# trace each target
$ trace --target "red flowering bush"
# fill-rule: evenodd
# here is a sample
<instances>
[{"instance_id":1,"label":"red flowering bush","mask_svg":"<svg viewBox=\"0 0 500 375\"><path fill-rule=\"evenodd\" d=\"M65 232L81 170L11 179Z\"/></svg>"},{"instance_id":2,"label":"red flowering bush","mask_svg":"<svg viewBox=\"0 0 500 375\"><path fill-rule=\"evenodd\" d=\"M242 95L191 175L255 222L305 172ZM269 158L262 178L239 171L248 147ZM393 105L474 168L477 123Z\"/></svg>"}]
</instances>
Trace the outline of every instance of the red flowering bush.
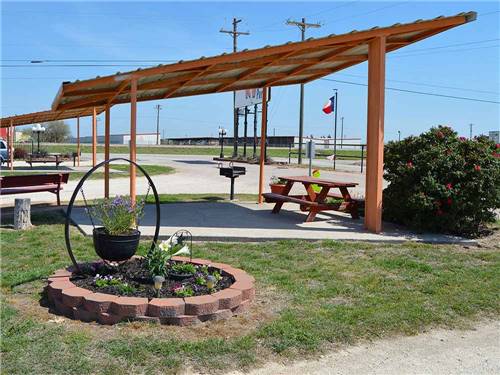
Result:
<instances>
[{"instance_id":1,"label":"red flowering bush","mask_svg":"<svg viewBox=\"0 0 500 375\"><path fill-rule=\"evenodd\" d=\"M403 224L415 229L456 234L466 236L478 236L485 224L494 220L494 210L500 208L500 159L496 156L500 151L497 146L486 137L480 137L470 140L460 137L450 127L440 126L416 137L410 137L398 142L389 142L385 147L385 179L390 183L384 191L383 202L385 220Z\"/></svg>"}]
</instances>

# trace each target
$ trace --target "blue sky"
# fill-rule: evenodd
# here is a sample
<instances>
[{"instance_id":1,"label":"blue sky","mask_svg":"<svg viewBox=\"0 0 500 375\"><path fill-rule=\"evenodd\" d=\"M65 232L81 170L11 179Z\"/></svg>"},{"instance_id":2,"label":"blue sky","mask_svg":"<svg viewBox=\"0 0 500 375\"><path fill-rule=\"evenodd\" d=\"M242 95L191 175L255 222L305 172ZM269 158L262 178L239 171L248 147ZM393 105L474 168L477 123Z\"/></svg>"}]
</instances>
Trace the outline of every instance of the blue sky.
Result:
<instances>
[{"instance_id":1,"label":"blue sky","mask_svg":"<svg viewBox=\"0 0 500 375\"><path fill-rule=\"evenodd\" d=\"M284 25L286 20L304 17L310 22L321 22L321 29L308 29L306 37L314 37L412 21L473 10L478 12L478 20L387 55L387 87L499 102L500 79L499 75L500 15L498 2L414 2L334 1L326 2L114 2L8 2L2 1L1 93L2 117L48 109L62 81L90 78L157 64L162 61L197 58L231 51L232 43L230 36L219 32L221 27L230 28L232 17L241 17L240 30L249 31L252 35L239 37L239 49L254 48L297 40L300 36L298 28ZM470 122L476 135L500 128L499 104L470 101L393 91L386 91L386 140L395 139L400 129L402 136L419 133L436 124L449 124L461 134L468 135ZM138 107L138 128L141 133L156 130L155 104L162 104L160 122L166 136L216 135L218 126L224 126L232 136L232 93L141 103ZM305 91L305 133L317 136L332 134L333 116L324 115L320 109L336 87L339 91L339 117L344 116L345 136L366 138L366 87L352 84L366 83L367 67L365 63L326 77L351 83L318 80L307 85ZM269 133L283 134L297 134L299 86L274 88L269 110ZM127 133L129 125L129 105L114 106L111 113L112 133ZM82 122L82 135L90 135L90 118L84 118ZM29 60L57 60L49 63L29 64ZM49 66L74 64L85 65L121 65L117 66ZM74 132L75 120L67 120ZM142 60L133 63L119 60Z\"/></svg>"}]
</instances>

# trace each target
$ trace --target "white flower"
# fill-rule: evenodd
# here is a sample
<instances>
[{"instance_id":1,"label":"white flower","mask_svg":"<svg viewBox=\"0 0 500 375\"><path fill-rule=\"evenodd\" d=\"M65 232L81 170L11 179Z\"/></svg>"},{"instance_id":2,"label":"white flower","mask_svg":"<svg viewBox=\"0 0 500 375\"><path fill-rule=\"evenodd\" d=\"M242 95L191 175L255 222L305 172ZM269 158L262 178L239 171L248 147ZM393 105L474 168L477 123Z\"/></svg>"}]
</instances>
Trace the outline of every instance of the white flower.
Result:
<instances>
[{"instance_id":1,"label":"white flower","mask_svg":"<svg viewBox=\"0 0 500 375\"><path fill-rule=\"evenodd\" d=\"M190 250L188 246L189 245L184 245L181 249L174 254L172 255L175 256L182 254L190 254Z\"/></svg>"},{"instance_id":2,"label":"white flower","mask_svg":"<svg viewBox=\"0 0 500 375\"><path fill-rule=\"evenodd\" d=\"M168 251L170 246L169 247L168 241L162 241L159 246L160 250L164 251Z\"/></svg>"},{"instance_id":3,"label":"white flower","mask_svg":"<svg viewBox=\"0 0 500 375\"><path fill-rule=\"evenodd\" d=\"M170 239L170 242L172 246L174 246L178 244L178 238L176 236L172 236Z\"/></svg>"}]
</instances>

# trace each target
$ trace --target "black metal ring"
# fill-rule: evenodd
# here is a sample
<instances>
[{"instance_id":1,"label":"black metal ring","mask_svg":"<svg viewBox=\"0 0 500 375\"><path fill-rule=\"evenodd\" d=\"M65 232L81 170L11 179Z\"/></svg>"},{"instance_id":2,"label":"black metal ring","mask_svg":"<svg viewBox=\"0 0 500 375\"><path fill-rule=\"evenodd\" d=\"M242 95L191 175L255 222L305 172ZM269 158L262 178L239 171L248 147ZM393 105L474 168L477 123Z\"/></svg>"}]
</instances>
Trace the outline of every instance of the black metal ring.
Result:
<instances>
[{"instance_id":1,"label":"black metal ring","mask_svg":"<svg viewBox=\"0 0 500 375\"><path fill-rule=\"evenodd\" d=\"M146 171L139 165L137 163L125 158L113 158L104 161L98 164L87 172L78 183L69 202L66 214L65 229L65 238L67 250L73 264L77 273L81 272L72 250L70 238L69 227L71 219L71 214L76 197L87 178L96 170L102 166L110 163L114 161L125 161L134 165L142 172L148 181L154 193L156 209L156 228L150 250L154 249L156 243L159 235L160 223L160 200L155 186L152 180Z\"/></svg>"}]
</instances>

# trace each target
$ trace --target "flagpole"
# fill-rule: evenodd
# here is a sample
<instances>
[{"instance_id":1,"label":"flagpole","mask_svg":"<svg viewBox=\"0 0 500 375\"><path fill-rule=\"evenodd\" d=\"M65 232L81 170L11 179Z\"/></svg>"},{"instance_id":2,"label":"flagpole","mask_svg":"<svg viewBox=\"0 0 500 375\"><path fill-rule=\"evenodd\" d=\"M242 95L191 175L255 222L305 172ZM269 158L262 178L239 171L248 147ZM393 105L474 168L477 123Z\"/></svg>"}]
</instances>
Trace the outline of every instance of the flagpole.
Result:
<instances>
[{"instance_id":1,"label":"flagpole","mask_svg":"<svg viewBox=\"0 0 500 375\"><path fill-rule=\"evenodd\" d=\"M334 171L336 168L336 164L337 152L336 154L337 146L337 122L338 102L338 90L334 88L335 92L335 99L334 112L335 110L334 116L335 114L334 121L334 152L333 167Z\"/></svg>"}]
</instances>

